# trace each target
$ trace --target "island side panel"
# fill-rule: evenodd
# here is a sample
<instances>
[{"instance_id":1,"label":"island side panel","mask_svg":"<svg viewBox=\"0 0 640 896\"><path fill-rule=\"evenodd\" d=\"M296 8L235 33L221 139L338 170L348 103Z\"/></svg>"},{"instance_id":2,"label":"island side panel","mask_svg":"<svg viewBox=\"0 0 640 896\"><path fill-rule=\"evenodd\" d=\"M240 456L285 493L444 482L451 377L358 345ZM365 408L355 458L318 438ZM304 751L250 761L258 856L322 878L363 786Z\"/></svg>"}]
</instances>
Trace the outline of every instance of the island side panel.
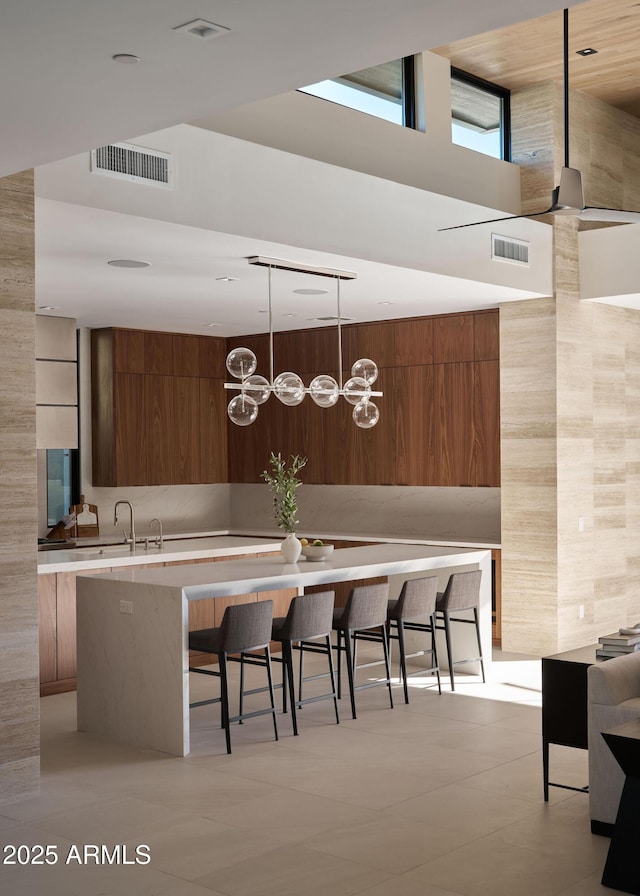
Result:
<instances>
[{"instance_id":1,"label":"island side panel","mask_svg":"<svg viewBox=\"0 0 640 896\"><path fill-rule=\"evenodd\" d=\"M150 748L181 756L189 753L188 674L186 660L188 612L182 589L120 581L110 581L97 576L88 577L78 576L77 581L78 663L78 729L143 748Z\"/></svg>"}]
</instances>

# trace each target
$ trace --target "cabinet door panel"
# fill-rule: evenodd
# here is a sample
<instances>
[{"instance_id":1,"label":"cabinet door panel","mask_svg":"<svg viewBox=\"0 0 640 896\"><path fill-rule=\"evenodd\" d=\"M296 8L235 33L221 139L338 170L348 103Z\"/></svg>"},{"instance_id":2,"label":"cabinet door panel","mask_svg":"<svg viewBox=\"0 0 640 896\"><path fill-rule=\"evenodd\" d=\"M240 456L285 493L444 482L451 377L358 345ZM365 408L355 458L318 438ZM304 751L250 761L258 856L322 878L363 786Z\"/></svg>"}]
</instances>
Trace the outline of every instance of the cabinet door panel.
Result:
<instances>
[{"instance_id":1,"label":"cabinet door panel","mask_svg":"<svg viewBox=\"0 0 640 896\"><path fill-rule=\"evenodd\" d=\"M173 411L174 425L164 434L169 443L167 451L173 450L174 473L173 480L174 484L192 484L200 482L200 444L199 425L200 421L199 404L199 379L194 377L174 377L172 385Z\"/></svg>"},{"instance_id":2,"label":"cabinet door panel","mask_svg":"<svg viewBox=\"0 0 640 896\"><path fill-rule=\"evenodd\" d=\"M379 368L394 367L396 352L393 326L386 323L376 323L374 324L348 325L343 330L343 362L346 369L350 370L354 362L361 358L369 358L375 362Z\"/></svg>"},{"instance_id":3,"label":"cabinet door panel","mask_svg":"<svg viewBox=\"0 0 640 896\"><path fill-rule=\"evenodd\" d=\"M474 315L474 356L476 361L493 360L499 360L499 310L492 310L487 312L479 313Z\"/></svg>"},{"instance_id":4,"label":"cabinet door panel","mask_svg":"<svg viewBox=\"0 0 640 896\"><path fill-rule=\"evenodd\" d=\"M76 673L76 573L62 573L57 576L57 643L58 665L57 676L59 680L75 677Z\"/></svg>"},{"instance_id":5,"label":"cabinet door panel","mask_svg":"<svg viewBox=\"0 0 640 896\"><path fill-rule=\"evenodd\" d=\"M145 336L144 331L120 329L115 329L112 331L113 337L113 365L115 373L145 374Z\"/></svg>"},{"instance_id":6,"label":"cabinet door panel","mask_svg":"<svg viewBox=\"0 0 640 896\"><path fill-rule=\"evenodd\" d=\"M500 417L499 394L499 361L485 361L474 364L474 421L475 485L498 487L500 483Z\"/></svg>"},{"instance_id":7,"label":"cabinet door panel","mask_svg":"<svg viewBox=\"0 0 640 896\"><path fill-rule=\"evenodd\" d=\"M474 336L473 315L455 314L434 318L434 360L435 364L444 363L472 362L474 358Z\"/></svg>"},{"instance_id":8,"label":"cabinet door panel","mask_svg":"<svg viewBox=\"0 0 640 896\"><path fill-rule=\"evenodd\" d=\"M145 425L145 413L147 397L145 391L145 383L146 377L134 374L115 374L114 405L115 458L116 486L134 485L144 485L148 484L147 463L147 429Z\"/></svg>"},{"instance_id":9,"label":"cabinet door panel","mask_svg":"<svg viewBox=\"0 0 640 896\"><path fill-rule=\"evenodd\" d=\"M186 335L173 334L171 348L173 359L173 375L179 377L195 377L199 376L200 368L200 354L199 337Z\"/></svg>"},{"instance_id":10,"label":"cabinet door panel","mask_svg":"<svg viewBox=\"0 0 640 896\"><path fill-rule=\"evenodd\" d=\"M147 374L170 376L174 375L174 366L173 353L174 349L173 334L157 332L145 332L145 370Z\"/></svg>"},{"instance_id":11,"label":"cabinet door panel","mask_svg":"<svg viewBox=\"0 0 640 896\"><path fill-rule=\"evenodd\" d=\"M56 574L38 575L39 625L39 648L40 682L48 682L56 680L57 674L56 614Z\"/></svg>"},{"instance_id":12,"label":"cabinet door panel","mask_svg":"<svg viewBox=\"0 0 640 896\"><path fill-rule=\"evenodd\" d=\"M394 379L394 397L393 410L395 418L396 450L395 484L417 486L437 484L436 479L434 452L434 383L433 366L400 367L393 371Z\"/></svg>"},{"instance_id":13,"label":"cabinet door panel","mask_svg":"<svg viewBox=\"0 0 640 896\"><path fill-rule=\"evenodd\" d=\"M200 468L200 482L226 482L228 478L227 469L227 424L226 403L228 396L221 379L201 378L199 382L199 432Z\"/></svg>"},{"instance_id":14,"label":"cabinet door panel","mask_svg":"<svg viewBox=\"0 0 640 896\"><path fill-rule=\"evenodd\" d=\"M175 482L175 449L173 443L173 435L175 431L175 422L173 392L173 377L163 376L145 376L145 391L148 447L148 484L153 485L171 484Z\"/></svg>"},{"instance_id":15,"label":"cabinet door panel","mask_svg":"<svg viewBox=\"0 0 640 896\"><path fill-rule=\"evenodd\" d=\"M433 484L441 486L465 486L473 484L475 479L474 456L473 399L473 366L469 364L451 364L434 365L434 447L436 480Z\"/></svg>"},{"instance_id":16,"label":"cabinet door panel","mask_svg":"<svg viewBox=\"0 0 640 896\"><path fill-rule=\"evenodd\" d=\"M395 366L397 367L433 364L434 360L433 342L434 338L434 327L433 318L417 318L419 319L398 320L389 325L394 328L395 356Z\"/></svg>"},{"instance_id":17,"label":"cabinet door panel","mask_svg":"<svg viewBox=\"0 0 640 896\"><path fill-rule=\"evenodd\" d=\"M221 381L228 375L225 366L226 352L226 340L219 337L202 336L198 337L199 351L199 377L217 379Z\"/></svg>"}]
</instances>

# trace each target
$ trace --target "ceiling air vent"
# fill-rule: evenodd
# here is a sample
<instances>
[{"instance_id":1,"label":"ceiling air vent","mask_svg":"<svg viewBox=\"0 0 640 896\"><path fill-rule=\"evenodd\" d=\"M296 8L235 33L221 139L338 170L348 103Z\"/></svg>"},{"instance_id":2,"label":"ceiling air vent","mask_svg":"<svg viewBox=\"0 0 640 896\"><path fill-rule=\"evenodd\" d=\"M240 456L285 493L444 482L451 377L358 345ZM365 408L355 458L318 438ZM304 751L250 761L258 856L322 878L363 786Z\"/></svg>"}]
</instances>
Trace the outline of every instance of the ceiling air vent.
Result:
<instances>
[{"instance_id":1,"label":"ceiling air vent","mask_svg":"<svg viewBox=\"0 0 640 896\"><path fill-rule=\"evenodd\" d=\"M172 177L171 154L125 143L117 143L99 147L91 152L91 171L95 173L133 182L153 185L165 188L172 188Z\"/></svg>"},{"instance_id":2,"label":"ceiling air vent","mask_svg":"<svg viewBox=\"0 0 640 896\"><path fill-rule=\"evenodd\" d=\"M529 266L529 242L508 237L492 234L492 259L499 261Z\"/></svg>"}]
</instances>

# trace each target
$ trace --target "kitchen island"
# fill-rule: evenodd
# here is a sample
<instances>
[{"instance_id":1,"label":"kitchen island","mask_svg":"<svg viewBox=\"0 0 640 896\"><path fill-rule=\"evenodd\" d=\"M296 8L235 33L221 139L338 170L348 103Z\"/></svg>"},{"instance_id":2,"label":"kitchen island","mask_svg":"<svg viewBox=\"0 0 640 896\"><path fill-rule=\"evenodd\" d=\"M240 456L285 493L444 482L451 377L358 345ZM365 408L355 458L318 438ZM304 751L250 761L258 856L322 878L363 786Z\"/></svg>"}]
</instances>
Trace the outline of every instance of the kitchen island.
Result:
<instances>
[{"instance_id":1,"label":"kitchen island","mask_svg":"<svg viewBox=\"0 0 640 896\"><path fill-rule=\"evenodd\" d=\"M77 578L78 676L78 729L141 747L154 749L181 756L190 753L189 724L188 622L190 602L243 595L270 597L269 593L291 588L293 593L302 593L305 587L384 576L389 579L391 597L397 594L405 578L431 574L440 574L442 588L451 571L479 568L483 571L480 602L480 624L485 662L489 664L491 653L491 551L401 544L382 544L337 550L324 562L284 565L279 555L154 569L136 569Z\"/></svg>"}]
</instances>

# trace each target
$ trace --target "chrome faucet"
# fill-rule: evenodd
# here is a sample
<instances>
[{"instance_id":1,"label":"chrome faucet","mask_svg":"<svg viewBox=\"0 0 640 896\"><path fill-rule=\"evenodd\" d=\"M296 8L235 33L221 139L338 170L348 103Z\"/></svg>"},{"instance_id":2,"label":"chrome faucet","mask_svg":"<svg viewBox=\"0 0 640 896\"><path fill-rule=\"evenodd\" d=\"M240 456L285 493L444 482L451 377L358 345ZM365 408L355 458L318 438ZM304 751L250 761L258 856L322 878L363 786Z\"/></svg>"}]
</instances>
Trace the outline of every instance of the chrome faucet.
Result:
<instances>
[{"instance_id":1,"label":"chrome faucet","mask_svg":"<svg viewBox=\"0 0 640 896\"><path fill-rule=\"evenodd\" d=\"M135 525L134 510L130 501L126 500L118 500L114 507L114 527L118 522L118 506L122 504L129 506L130 516L130 535L128 538L125 530L125 543L129 543L131 552L135 551L136 540L135 531Z\"/></svg>"},{"instance_id":2,"label":"chrome faucet","mask_svg":"<svg viewBox=\"0 0 640 896\"><path fill-rule=\"evenodd\" d=\"M156 545L161 551L163 548L163 529L161 520L159 518L155 518L151 520L150 525L151 527L155 523L157 523L159 527L159 534L156 539Z\"/></svg>"}]
</instances>

